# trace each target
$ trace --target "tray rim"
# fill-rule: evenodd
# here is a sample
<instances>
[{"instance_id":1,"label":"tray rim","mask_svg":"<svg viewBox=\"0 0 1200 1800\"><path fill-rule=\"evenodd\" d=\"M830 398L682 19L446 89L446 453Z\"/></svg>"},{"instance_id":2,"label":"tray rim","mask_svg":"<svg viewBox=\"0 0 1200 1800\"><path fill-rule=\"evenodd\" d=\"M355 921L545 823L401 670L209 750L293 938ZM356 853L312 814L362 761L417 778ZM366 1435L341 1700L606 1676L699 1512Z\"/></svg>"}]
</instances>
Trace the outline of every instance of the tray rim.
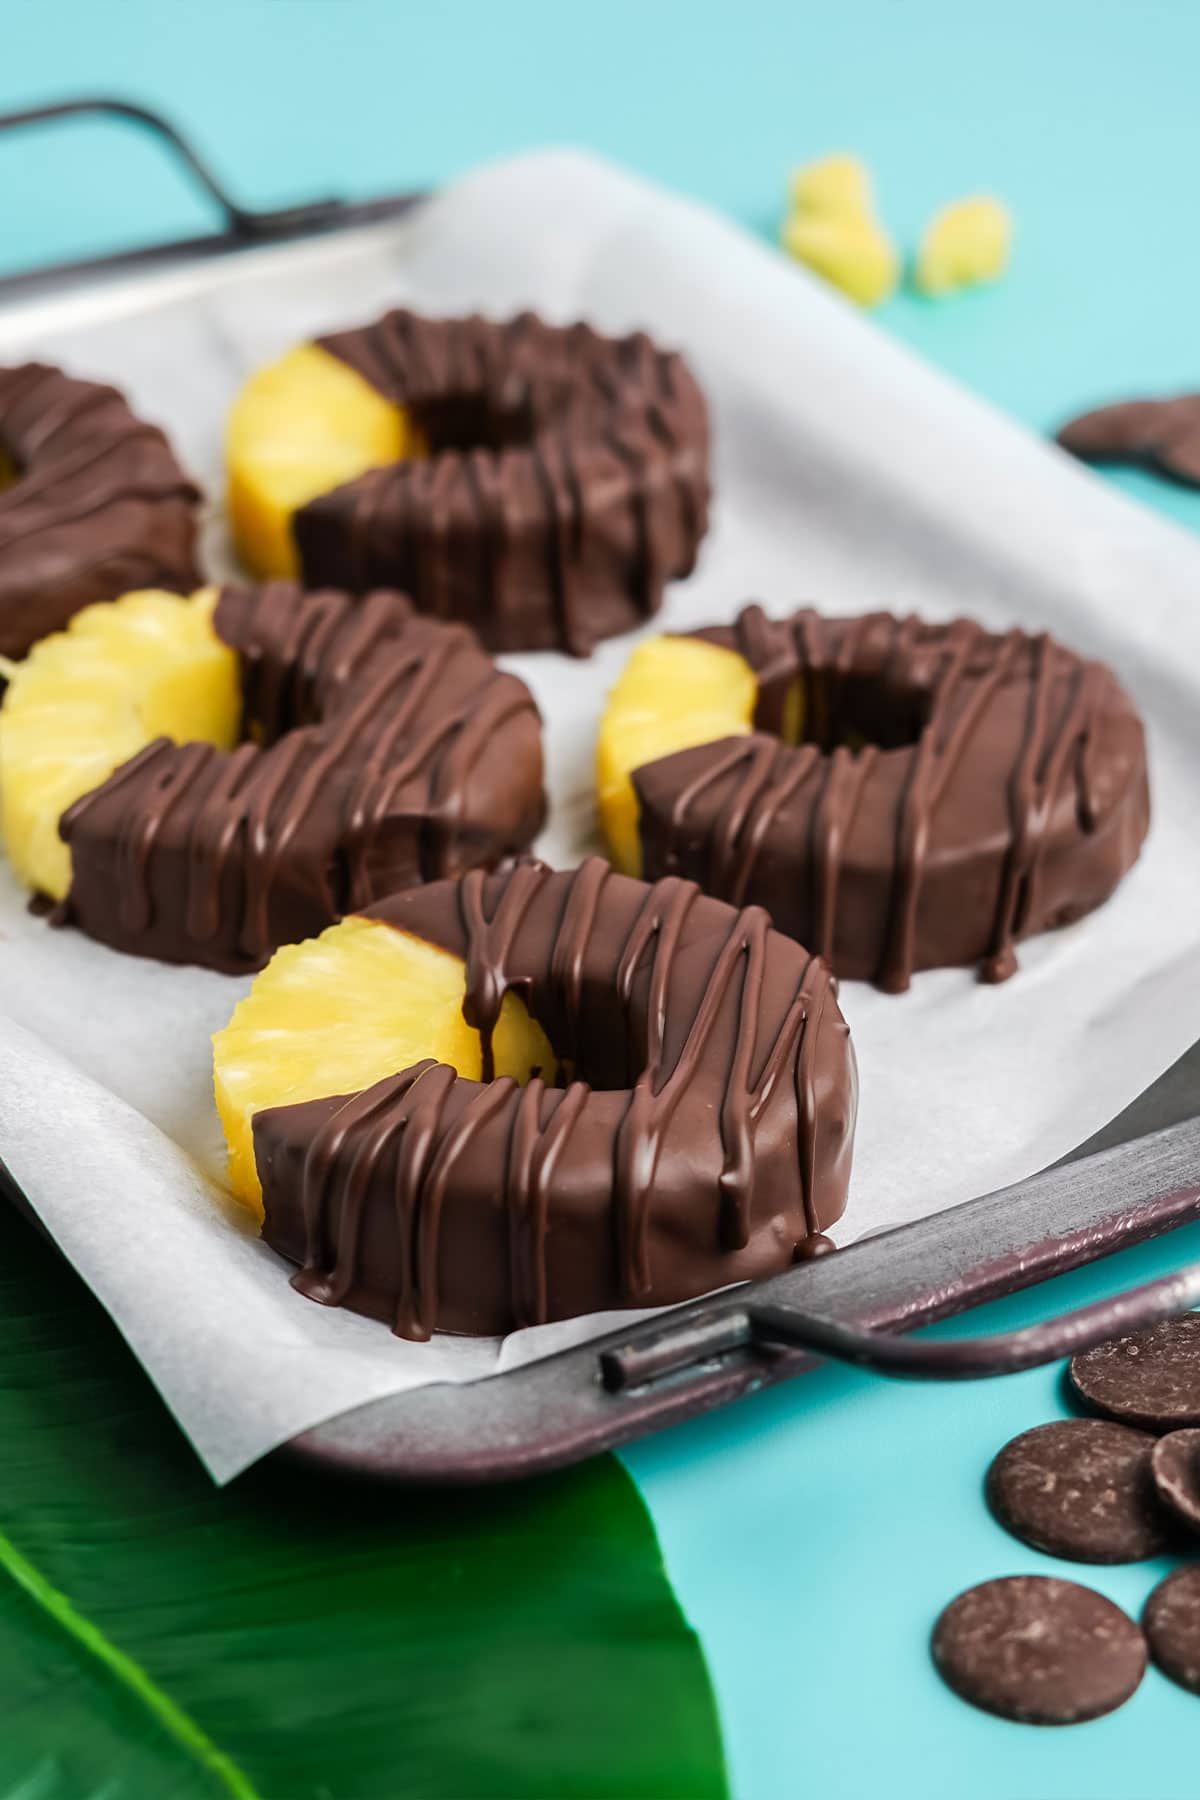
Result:
<instances>
[{"instance_id":1,"label":"tray rim","mask_svg":"<svg viewBox=\"0 0 1200 1800\"><path fill-rule=\"evenodd\" d=\"M520 1479L557 1469L692 1418L819 1367L820 1359L804 1351L739 1349L703 1358L658 1380L612 1394L601 1379L601 1356L677 1325L757 1303L804 1308L882 1333L915 1331L1200 1220L1200 1116L1189 1113L1154 1131L1138 1129L1170 1098L1170 1078L1183 1069L1185 1090L1200 1074L1199 1043L1096 1138L1108 1139L1022 1181L917 1221L874 1233L834 1255L794 1267L777 1276L694 1300L549 1356L467 1382L430 1384L353 1407L297 1434L262 1458L308 1476L359 1479L405 1487L474 1486ZM57 1249L56 1241L1 1160L0 1192Z\"/></svg>"},{"instance_id":2,"label":"tray rim","mask_svg":"<svg viewBox=\"0 0 1200 1800\"><path fill-rule=\"evenodd\" d=\"M190 244L152 252L168 259L162 266L131 273L118 260L98 259L96 264L70 265L41 274L50 291L40 294L0 280L0 351L29 332L58 332L129 315L193 295L250 283L266 268L277 270L343 255L350 257L374 241L386 242L412 220L429 194L397 197L405 204L381 218L354 222L335 229L282 242L246 245L227 255L194 254Z\"/></svg>"},{"instance_id":3,"label":"tray rim","mask_svg":"<svg viewBox=\"0 0 1200 1800\"><path fill-rule=\"evenodd\" d=\"M763 1354L743 1349L705 1359L665 1378L614 1395L605 1391L599 1363L604 1352L637 1343L672 1324L705 1318L757 1302L802 1308L882 1332L909 1332L965 1312L1200 1220L1200 1116L1191 1116L1144 1135L1134 1135L932 1216L870 1235L836 1254L765 1280L699 1299L531 1363L460 1385L435 1384L368 1403L298 1435L275 1454L310 1469L369 1477L402 1485L479 1484L516 1479L560 1467L720 1407L819 1366L821 1359L798 1349ZM1154 1098L1157 1082L1127 1112ZM1194 1050L1180 1062L1200 1061ZM1057 1217L1047 1231L1049 1207Z\"/></svg>"}]
</instances>

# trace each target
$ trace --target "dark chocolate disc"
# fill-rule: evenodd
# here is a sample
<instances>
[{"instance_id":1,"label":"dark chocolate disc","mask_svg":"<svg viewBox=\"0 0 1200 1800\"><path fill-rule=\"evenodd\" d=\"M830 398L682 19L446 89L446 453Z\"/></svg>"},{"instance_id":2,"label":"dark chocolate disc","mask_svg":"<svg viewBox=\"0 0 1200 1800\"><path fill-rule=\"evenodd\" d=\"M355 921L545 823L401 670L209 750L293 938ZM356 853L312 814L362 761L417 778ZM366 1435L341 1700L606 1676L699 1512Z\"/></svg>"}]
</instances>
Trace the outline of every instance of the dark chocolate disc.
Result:
<instances>
[{"instance_id":1,"label":"dark chocolate disc","mask_svg":"<svg viewBox=\"0 0 1200 1800\"><path fill-rule=\"evenodd\" d=\"M1159 1669L1173 1680L1194 1693L1200 1693L1200 1565L1193 1564L1175 1570L1163 1580L1151 1594L1143 1614L1143 1625L1151 1656Z\"/></svg>"},{"instance_id":2,"label":"dark chocolate disc","mask_svg":"<svg viewBox=\"0 0 1200 1800\"><path fill-rule=\"evenodd\" d=\"M1200 1314L1186 1313L1138 1333L1116 1338L1074 1357L1070 1364L1070 1379L1074 1389L1091 1408L1110 1417L1162 1434L1185 1426L1200 1426Z\"/></svg>"},{"instance_id":3,"label":"dark chocolate disc","mask_svg":"<svg viewBox=\"0 0 1200 1800\"><path fill-rule=\"evenodd\" d=\"M1200 1531L1200 1429L1186 1429L1171 1433L1157 1440L1151 1455L1151 1471L1159 1498L1173 1514L1193 1529Z\"/></svg>"},{"instance_id":4,"label":"dark chocolate disc","mask_svg":"<svg viewBox=\"0 0 1200 1800\"><path fill-rule=\"evenodd\" d=\"M987 1473L987 1499L999 1521L1019 1539L1049 1554L1080 1561L1110 1563L1142 1560L1160 1553L1172 1539L1172 1521L1159 1504L1149 1462L1155 1441L1149 1434L1103 1419L1053 1421L1020 1434L1001 1450Z\"/></svg>"},{"instance_id":5,"label":"dark chocolate disc","mask_svg":"<svg viewBox=\"0 0 1200 1800\"><path fill-rule=\"evenodd\" d=\"M942 1613L933 1632L932 1648L935 1664L950 1688L972 1704L1005 1718L1034 1724L1057 1725L1090 1720L1116 1709L1136 1691L1147 1665L1146 1645L1138 1625L1107 1598L1077 1583L1044 1576L1015 1576L987 1581L960 1594Z\"/></svg>"},{"instance_id":6,"label":"dark chocolate disc","mask_svg":"<svg viewBox=\"0 0 1200 1800\"><path fill-rule=\"evenodd\" d=\"M1057 442L1064 448L1086 461L1141 463L1188 485L1200 485L1200 394L1191 394L1169 399L1145 399L1109 405L1079 416L1060 429Z\"/></svg>"}]
</instances>

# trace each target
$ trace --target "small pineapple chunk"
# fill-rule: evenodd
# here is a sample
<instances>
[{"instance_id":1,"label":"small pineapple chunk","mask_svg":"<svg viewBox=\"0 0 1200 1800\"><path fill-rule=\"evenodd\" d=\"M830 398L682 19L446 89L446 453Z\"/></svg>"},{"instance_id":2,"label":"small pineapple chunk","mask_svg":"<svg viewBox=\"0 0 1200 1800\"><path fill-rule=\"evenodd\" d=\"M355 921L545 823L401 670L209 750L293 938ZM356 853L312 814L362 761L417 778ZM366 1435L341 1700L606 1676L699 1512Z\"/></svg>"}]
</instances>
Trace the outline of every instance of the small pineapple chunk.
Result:
<instances>
[{"instance_id":1,"label":"small pineapple chunk","mask_svg":"<svg viewBox=\"0 0 1200 1800\"><path fill-rule=\"evenodd\" d=\"M946 295L966 286L998 279L1007 267L1011 248L1012 220L1009 211L999 200L986 196L978 196L951 203L935 214L925 231L918 255L915 276L916 286L929 296Z\"/></svg>"},{"instance_id":2,"label":"small pineapple chunk","mask_svg":"<svg viewBox=\"0 0 1200 1800\"><path fill-rule=\"evenodd\" d=\"M633 653L611 695L603 717L597 750L597 782L601 818L612 861L621 871L639 876L642 864L637 802L632 780L634 770L675 752L752 731L758 684L750 665L738 653L700 639L681 636L662 636L645 641Z\"/></svg>"},{"instance_id":3,"label":"small pineapple chunk","mask_svg":"<svg viewBox=\"0 0 1200 1800\"><path fill-rule=\"evenodd\" d=\"M253 375L238 395L229 418L226 439L229 514L237 553L249 571L260 578L295 578L300 572L292 531L292 514L307 503L368 471L422 453L418 433L406 413L383 398L356 370L316 344L303 344Z\"/></svg>"},{"instance_id":4,"label":"small pineapple chunk","mask_svg":"<svg viewBox=\"0 0 1200 1800\"><path fill-rule=\"evenodd\" d=\"M466 977L463 960L381 921L349 916L315 938L279 949L214 1040L214 1090L229 1150L229 1173L233 1193L262 1220L262 1194L253 1149L252 1119L259 1109L360 1091L429 1057L476 1081L482 1076L482 1039L463 1017ZM525 1082L537 1073L553 1081L557 1059L544 1033L515 994L504 999L493 1043L495 1072Z\"/></svg>"},{"instance_id":5,"label":"small pineapple chunk","mask_svg":"<svg viewBox=\"0 0 1200 1800\"><path fill-rule=\"evenodd\" d=\"M898 285L900 260L894 243L880 225L868 217L796 213L785 222L781 238L788 253L865 307L875 306L889 297Z\"/></svg>"},{"instance_id":6,"label":"small pineapple chunk","mask_svg":"<svg viewBox=\"0 0 1200 1800\"><path fill-rule=\"evenodd\" d=\"M793 172L790 182L792 204L796 211L812 216L874 220L874 201L871 177L866 165L858 158L848 153L835 153L806 164Z\"/></svg>"},{"instance_id":7,"label":"small pineapple chunk","mask_svg":"<svg viewBox=\"0 0 1200 1800\"><path fill-rule=\"evenodd\" d=\"M71 881L70 852L58 833L59 820L73 802L103 782L119 766L158 736L230 747L237 739L241 706L238 662L235 653L220 641L211 625L217 590L208 589L189 597L147 590L80 610L65 629L40 641L13 670L0 709L0 814L6 854L22 882L58 901L66 897Z\"/></svg>"}]
</instances>

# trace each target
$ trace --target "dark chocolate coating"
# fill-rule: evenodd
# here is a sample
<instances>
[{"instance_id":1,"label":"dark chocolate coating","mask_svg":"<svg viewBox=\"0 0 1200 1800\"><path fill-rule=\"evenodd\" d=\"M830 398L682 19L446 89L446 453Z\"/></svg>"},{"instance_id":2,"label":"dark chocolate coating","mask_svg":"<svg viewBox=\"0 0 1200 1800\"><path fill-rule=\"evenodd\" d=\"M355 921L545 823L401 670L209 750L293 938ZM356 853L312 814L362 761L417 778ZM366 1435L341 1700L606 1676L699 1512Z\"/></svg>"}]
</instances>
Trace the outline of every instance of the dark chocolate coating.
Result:
<instances>
[{"instance_id":1,"label":"dark chocolate coating","mask_svg":"<svg viewBox=\"0 0 1200 1800\"><path fill-rule=\"evenodd\" d=\"M1092 1410L1159 1434L1200 1425L1200 1314L1188 1312L1139 1332L1117 1338L1076 1355L1069 1364L1069 1379L1076 1392Z\"/></svg>"},{"instance_id":2,"label":"dark chocolate coating","mask_svg":"<svg viewBox=\"0 0 1200 1800\"><path fill-rule=\"evenodd\" d=\"M468 621L491 650L556 648L585 656L599 639L633 628L659 608L665 582L690 573L708 520L708 423L703 396L680 356L658 350L643 332L612 340L581 324L555 328L527 312L504 324L475 317L432 321L395 310L373 324L320 339L320 345L353 367L386 399L406 409L425 437L431 454L370 472L297 510L292 526L305 579L360 591L381 585L401 587L428 614Z\"/></svg>"},{"instance_id":3,"label":"dark chocolate coating","mask_svg":"<svg viewBox=\"0 0 1200 1800\"><path fill-rule=\"evenodd\" d=\"M1158 1668L1171 1679L1194 1694L1200 1694L1200 1565L1192 1564L1174 1570L1151 1593L1143 1613L1143 1626L1153 1660Z\"/></svg>"},{"instance_id":4,"label":"dark chocolate coating","mask_svg":"<svg viewBox=\"0 0 1200 1800\"><path fill-rule=\"evenodd\" d=\"M1200 486L1200 393L1167 399L1146 399L1112 404L1081 415L1062 427L1056 437L1060 445L1084 461L1139 463L1186 485Z\"/></svg>"},{"instance_id":5,"label":"dark chocolate coating","mask_svg":"<svg viewBox=\"0 0 1200 1800\"><path fill-rule=\"evenodd\" d=\"M1151 1456L1156 1440L1150 1435L1105 1419L1054 1420L1018 1435L1001 1450L987 1473L987 1501L1000 1523L1022 1541L1053 1556L1103 1565L1135 1561L1161 1554L1176 1537L1171 1518L1160 1505L1151 1471Z\"/></svg>"},{"instance_id":6,"label":"dark chocolate coating","mask_svg":"<svg viewBox=\"0 0 1200 1800\"><path fill-rule=\"evenodd\" d=\"M59 830L71 849L73 878L64 918L121 951L237 972L259 968L276 946L313 935L340 916L397 889L457 873L527 847L541 825L544 809L540 720L525 683L496 668L467 627L422 619L398 593L383 591L358 599L331 590L306 594L280 581L252 590L225 588L216 607L215 629L241 657L245 740L234 752L158 739L66 811Z\"/></svg>"},{"instance_id":7,"label":"dark chocolate coating","mask_svg":"<svg viewBox=\"0 0 1200 1800\"><path fill-rule=\"evenodd\" d=\"M675 879L648 886L594 858L572 873L530 863L395 895L367 912L465 959L467 970L466 1017L482 1031L488 1074L490 1036L506 990L522 996L565 1066L566 1087L469 1080L428 1061L359 1093L259 1111L252 1122L268 1243L302 1267L295 1284L318 1301L350 1305L417 1339L436 1329L485 1334L598 1310L680 1301L726 1283L765 1276L789 1265L799 1245L838 1219L845 1205L857 1093L852 1047L831 980L821 961L772 930L760 909L736 910Z\"/></svg>"},{"instance_id":8,"label":"dark chocolate coating","mask_svg":"<svg viewBox=\"0 0 1200 1800\"><path fill-rule=\"evenodd\" d=\"M1109 1599L1075 1582L1040 1576L1015 1576L987 1581L959 1595L941 1614L934 1631L932 1647L937 1670L960 1697L985 1710L1014 1721L1043 1725L1070 1724L1096 1718L1117 1708L1137 1690L1147 1666L1146 1645L1139 1627Z\"/></svg>"},{"instance_id":9,"label":"dark chocolate coating","mask_svg":"<svg viewBox=\"0 0 1200 1800\"><path fill-rule=\"evenodd\" d=\"M1016 971L1015 941L1084 915L1107 899L1138 854L1150 819L1145 743L1140 717L1106 665L1074 655L1047 636L996 635L965 619L941 626L881 613L829 620L807 610L774 622L752 605L732 625L695 634L743 655L759 677L756 732L677 753L634 771L646 876L680 873L734 903L765 905L777 928L813 945L838 974L903 992L916 969L980 962L985 979L1000 981ZM806 743L790 747L779 738L786 692L799 679L804 686ZM868 741L855 750L840 741L848 731Z\"/></svg>"},{"instance_id":10,"label":"dark chocolate coating","mask_svg":"<svg viewBox=\"0 0 1200 1800\"><path fill-rule=\"evenodd\" d=\"M113 388L71 378L54 367L33 363L0 369L0 454L15 467L16 480L0 489L0 655L22 657L35 641L62 627L80 609L142 587L189 591L198 585L194 545L198 492L179 466L161 430L135 418L122 395Z\"/></svg>"}]
</instances>

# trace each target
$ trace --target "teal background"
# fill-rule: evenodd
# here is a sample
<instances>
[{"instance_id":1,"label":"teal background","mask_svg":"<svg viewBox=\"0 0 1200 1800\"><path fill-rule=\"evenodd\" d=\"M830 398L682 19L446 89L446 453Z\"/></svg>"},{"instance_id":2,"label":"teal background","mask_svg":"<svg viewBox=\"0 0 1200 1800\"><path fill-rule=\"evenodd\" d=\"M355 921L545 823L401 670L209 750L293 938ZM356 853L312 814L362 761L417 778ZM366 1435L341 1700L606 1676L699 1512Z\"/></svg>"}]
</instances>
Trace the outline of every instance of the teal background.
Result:
<instances>
[{"instance_id":1,"label":"teal background","mask_svg":"<svg viewBox=\"0 0 1200 1800\"><path fill-rule=\"evenodd\" d=\"M467 5L349 0L107 0L107 4L6 0L0 108L83 90L108 90L168 108L248 203L273 204L333 191L356 195L443 181L483 157L548 141L585 143L711 202L759 232L775 232L789 166L831 148L854 148L873 164L887 221L909 246L932 208L955 195L986 187L1013 205L1019 238L1011 276L995 289L937 305L902 293L878 315L882 325L1040 431L1097 400L1200 383L1200 233L1196 230L1200 8L1190 0L1017 0L985 10L953 0L837 4L616 0L588 8L523 0ZM928 1663L926 1637L940 1606L964 1585L995 1574L1058 1566L1011 1541L988 1518L980 1493L986 1463L1010 1434L1065 1410L1055 1371L963 1388L925 1389L829 1371L633 1449L626 1459L649 1500L681 1598L703 1635L718 1688L738 1800L859 1800L871 1792L924 1800L1193 1800L1199 1786L1200 1705L1152 1673L1132 1704L1108 1720L1055 1733L1009 1726L972 1712L942 1689ZM200 229L211 219L147 141L117 126L81 125L0 145L0 269ZM995 1325L1027 1320L1059 1301L1082 1301L1200 1254L1194 1231L988 1311ZM1152 1566L1076 1573L1136 1612L1160 1570ZM1128 473L1120 484L1186 523L1200 526L1200 497Z\"/></svg>"}]
</instances>

